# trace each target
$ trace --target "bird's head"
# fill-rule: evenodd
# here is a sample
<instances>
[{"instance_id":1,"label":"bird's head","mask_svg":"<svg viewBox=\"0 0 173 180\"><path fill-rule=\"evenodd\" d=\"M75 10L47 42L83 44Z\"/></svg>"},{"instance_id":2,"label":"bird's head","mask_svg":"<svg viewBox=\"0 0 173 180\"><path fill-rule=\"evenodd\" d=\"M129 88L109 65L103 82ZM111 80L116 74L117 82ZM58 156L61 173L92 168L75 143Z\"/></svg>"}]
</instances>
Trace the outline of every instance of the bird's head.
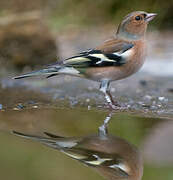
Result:
<instances>
[{"instance_id":1,"label":"bird's head","mask_svg":"<svg viewBox=\"0 0 173 180\"><path fill-rule=\"evenodd\" d=\"M117 36L119 39L134 40L138 40L144 38L145 33L147 28L148 22L149 22L158 14L153 13L149 13L142 11L136 11L134 12L133 12L124 17L123 21L120 24L117 31Z\"/></svg>"}]
</instances>

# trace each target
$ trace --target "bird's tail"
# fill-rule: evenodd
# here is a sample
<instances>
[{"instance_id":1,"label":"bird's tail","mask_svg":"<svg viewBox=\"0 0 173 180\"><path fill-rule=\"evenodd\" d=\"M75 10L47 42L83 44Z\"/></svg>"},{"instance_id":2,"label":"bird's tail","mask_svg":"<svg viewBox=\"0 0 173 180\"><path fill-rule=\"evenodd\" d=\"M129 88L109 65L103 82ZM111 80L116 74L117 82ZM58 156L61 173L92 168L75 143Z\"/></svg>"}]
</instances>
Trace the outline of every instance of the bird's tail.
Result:
<instances>
[{"instance_id":1,"label":"bird's tail","mask_svg":"<svg viewBox=\"0 0 173 180\"><path fill-rule=\"evenodd\" d=\"M47 75L47 78L57 75L59 72L59 70L63 68L62 66L55 66L53 67L49 67L39 70L30 72L19 76L14 77L13 79L20 79L29 77L36 76Z\"/></svg>"},{"instance_id":2,"label":"bird's tail","mask_svg":"<svg viewBox=\"0 0 173 180\"><path fill-rule=\"evenodd\" d=\"M41 143L47 146L51 147L55 149L63 150L65 148L70 148L76 145L76 144L75 140L67 138L60 136L59 136L45 132L44 133L49 137L45 137L30 135L26 134L15 131L12 132L12 133L20 137L27 138L25 139L30 139Z\"/></svg>"},{"instance_id":3,"label":"bird's tail","mask_svg":"<svg viewBox=\"0 0 173 180\"><path fill-rule=\"evenodd\" d=\"M30 139L41 143L45 145L49 146L53 148L58 149L60 148L56 143L57 140L53 139L54 138L49 138L45 137L37 136L25 134L15 131L12 132L12 133L20 137L27 138L25 139Z\"/></svg>"}]
</instances>

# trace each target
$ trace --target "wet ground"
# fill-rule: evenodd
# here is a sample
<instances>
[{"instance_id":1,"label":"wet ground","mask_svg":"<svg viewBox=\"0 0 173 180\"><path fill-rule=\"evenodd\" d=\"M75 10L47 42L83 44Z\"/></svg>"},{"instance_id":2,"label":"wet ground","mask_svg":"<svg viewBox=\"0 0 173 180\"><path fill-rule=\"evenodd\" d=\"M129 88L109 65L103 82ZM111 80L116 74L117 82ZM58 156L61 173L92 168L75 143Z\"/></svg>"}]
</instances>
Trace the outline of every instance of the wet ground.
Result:
<instances>
[{"instance_id":1,"label":"wet ground","mask_svg":"<svg viewBox=\"0 0 173 180\"><path fill-rule=\"evenodd\" d=\"M0 142L1 146L0 151L0 170L1 176L8 180L13 179L24 180L35 179L39 180L50 179L102 179L96 172L69 158L59 152L35 143L14 137L10 132L14 130L27 133L40 135L45 131L66 136L79 136L93 134L97 133L98 128L109 113L109 110L104 107L105 100L103 96L98 90L99 84L95 82L67 76L61 76L48 79L41 78L18 80L13 80L10 78L18 73L3 70L1 71L0 86ZM173 170L173 143L172 139L173 133L173 73L172 69L173 63L173 54L171 48L173 44L173 38L171 39L170 33L161 34L155 33L149 35L149 49L147 61L143 68L138 73L127 79L120 81L111 84L111 92L114 98L120 103L130 108L124 112L114 112L109 127L109 133L122 138L137 146L143 155L144 161L144 174L143 179L160 180L171 180L173 177L172 168ZM58 41L62 45L60 48L61 56L66 57L80 50L84 50L88 47L94 47L99 41L94 32L90 35L93 42L88 42L87 32L80 32L77 34L68 34L63 33L59 36ZM101 36L101 40L105 38L100 31ZM80 34L80 45L77 38Z\"/></svg>"},{"instance_id":2,"label":"wet ground","mask_svg":"<svg viewBox=\"0 0 173 180\"><path fill-rule=\"evenodd\" d=\"M148 34L148 54L147 61L139 72L128 78L120 81L114 82L111 85L111 92L115 99L121 103L129 107L129 112L144 113L155 115L157 116L172 117L173 111L173 87L172 83L173 73L172 69L173 63L173 54L171 50L173 39L170 32L167 32L160 34L156 32ZM59 76L48 79L42 78L37 78L17 80L13 80L10 78L19 74L19 73L6 70L2 70L0 78L0 90L1 100L0 98L1 109L12 109L19 105L19 109L30 107L35 104L52 105L57 107L61 105L67 107L83 106L89 109L94 107L101 108L104 106L104 96L98 91L99 83L83 79L66 76ZM111 27L100 32L100 37L96 36L96 31L90 31L89 35L87 31L83 31L76 33L62 32L58 37L59 51L61 52L60 56L65 58L90 47L94 47L106 38L105 35L105 31L109 32ZM25 72L30 71L26 67L24 71ZM90 36L91 42L89 41L88 36ZM20 96L16 95L20 92Z\"/></svg>"}]
</instances>

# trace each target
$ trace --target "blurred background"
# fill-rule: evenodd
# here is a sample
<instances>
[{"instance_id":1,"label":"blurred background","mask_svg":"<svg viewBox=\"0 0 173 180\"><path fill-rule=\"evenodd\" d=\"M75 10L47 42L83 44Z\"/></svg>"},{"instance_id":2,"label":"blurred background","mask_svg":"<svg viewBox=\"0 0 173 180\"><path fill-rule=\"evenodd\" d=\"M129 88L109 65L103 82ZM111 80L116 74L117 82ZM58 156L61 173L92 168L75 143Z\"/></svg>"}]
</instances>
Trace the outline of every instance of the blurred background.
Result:
<instances>
[{"instance_id":1,"label":"blurred background","mask_svg":"<svg viewBox=\"0 0 173 180\"><path fill-rule=\"evenodd\" d=\"M8 0L10 1L1 0L0 5L0 62L3 66L14 67L19 70L23 69L25 66L32 67L42 65L47 63L51 63L57 59L57 57L63 58L75 53L82 49L91 48L115 33L117 26L124 16L132 11L141 10L158 13L158 17L150 24L149 30L161 32L159 31L171 31L173 28L173 14L172 10L173 6L173 1L149 0L143 1L131 0L122 1L118 0L107 0L109 1L99 0L95 1L87 0L82 1L78 0L37 0L33 1L17 0ZM159 48L163 46L159 44Z\"/></svg>"},{"instance_id":2,"label":"blurred background","mask_svg":"<svg viewBox=\"0 0 173 180\"><path fill-rule=\"evenodd\" d=\"M169 0L165 1L161 0L147 0L143 1L135 0L82 0L32 0L28 1L24 0L0 0L0 148L0 173L2 179L11 180L18 180L71 179L103 179L97 173L75 161L67 157L61 153L35 143L30 142L13 136L10 132L16 130L29 133L40 134L45 131L52 132L56 134L70 136L78 136L96 133L99 125L101 124L108 113L103 107L104 101L103 95L98 92L98 83L90 81L66 76L54 77L48 80L36 78L37 79L11 80L12 77L31 70L40 68L46 64L51 64L59 59L63 59L86 49L93 48L102 42L115 34L118 25L124 16L132 11L139 10L156 13L159 15L149 24L147 35L148 47L148 54L146 63L138 73L127 79L111 84L111 92L115 99L124 104L129 105L131 109L127 113L122 112L114 115L110 125L110 133L122 137L138 147L143 152L144 162L144 175L143 180L173 180L173 142L172 138L173 126L172 122L173 118L173 53L172 49L173 45L173 1Z\"/></svg>"},{"instance_id":3,"label":"blurred background","mask_svg":"<svg viewBox=\"0 0 173 180\"><path fill-rule=\"evenodd\" d=\"M0 3L1 16L8 16L15 13L21 13L35 11L41 11L46 17L46 19L50 21L59 28L61 28L57 26L74 25L76 24L81 25L91 25L95 26L95 24L99 25L99 24L103 25L111 23L116 23L120 21L122 17L132 11L138 10L142 10L150 12L157 12L159 15L159 20L153 24L158 28L169 29L173 28L172 20L173 16L172 7L173 9L173 2L171 1L152 0L152 1L148 0L141 2L134 0L131 1L129 0L122 1L118 0L109 0L105 2L104 0L98 0L94 2L90 0L82 0L84 1L76 0L39 0L26 2L25 0L17 0L15 1L11 0L7 1L3 0Z\"/></svg>"}]
</instances>

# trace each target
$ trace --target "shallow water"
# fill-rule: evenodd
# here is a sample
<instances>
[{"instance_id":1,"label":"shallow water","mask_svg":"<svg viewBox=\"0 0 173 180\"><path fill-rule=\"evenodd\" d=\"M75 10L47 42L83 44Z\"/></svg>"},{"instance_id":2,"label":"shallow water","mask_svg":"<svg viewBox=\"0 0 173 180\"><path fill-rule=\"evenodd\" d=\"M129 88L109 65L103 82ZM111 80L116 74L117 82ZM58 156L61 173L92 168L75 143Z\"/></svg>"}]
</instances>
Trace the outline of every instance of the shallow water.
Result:
<instances>
[{"instance_id":1,"label":"shallow water","mask_svg":"<svg viewBox=\"0 0 173 180\"><path fill-rule=\"evenodd\" d=\"M13 110L7 110L0 113L0 166L1 178L9 180L11 179L26 180L35 179L39 180L50 179L52 180L57 179L103 179L93 170L84 166L80 163L70 158L58 151L44 146L38 143L27 140L15 136L10 132L13 130L30 134L43 135L43 132L49 132L64 136L83 136L97 133L98 128L109 113L109 112L105 110L103 111L94 109L88 110L85 108L77 108L73 109L67 108L45 108L27 109L17 111ZM154 179L160 180L164 179L171 180L173 177L173 157L173 142L171 137L173 136L173 121L168 119L150 118L135 115L131 115L127 113L114 113L109 125L109 134L120 137L137 146L140 151L142 151L144 162L144 173L143 180Z\"/></svg>"},{"instance_id":2,"label":"shallow water","mask_svg":"<svg viewBox=\"0 0 173 180\"><path fill-rule=\"evenodd\" d=\"M55 77L47 80L38 78L34 79L14 80L10 78L19 74L16 72L10 72L3 69L0 73L0 158L0 171L2 179L11 180L47 180L68 179L72 180L105 179L92 169L85 166L81 163L72 159L59 151L44 146L39 143L17 137L11 133L13 130L25 133L44 136L43 132L48 132L67 137L76 136L87 136L98 133L98 128L109 114L109 110L104 107L104 97L98 90L99 84L95 82L66 76ZM110 134L121 138L136 146L141 153L144 160L144 171L143 180L173 180L173 93L172 79L173 75L171 67L173 54L170 48L173 42L170 35L168 36L157 34L156 35L150 34L149 57L141 71L127 79L120 81L111 84L111 91L113 98L120 103L130 108L124 112L113 112L113 113L108 129ZM63 41L63 45L60 49L63 57L67 56L84 49L88 46L88 39L82 32L80 41L86 41L76 47L78 36L69 40L67 35L59 37L59 42ZM93 33L93 47L98 41Z\"/></svg>"}]
</instances>

